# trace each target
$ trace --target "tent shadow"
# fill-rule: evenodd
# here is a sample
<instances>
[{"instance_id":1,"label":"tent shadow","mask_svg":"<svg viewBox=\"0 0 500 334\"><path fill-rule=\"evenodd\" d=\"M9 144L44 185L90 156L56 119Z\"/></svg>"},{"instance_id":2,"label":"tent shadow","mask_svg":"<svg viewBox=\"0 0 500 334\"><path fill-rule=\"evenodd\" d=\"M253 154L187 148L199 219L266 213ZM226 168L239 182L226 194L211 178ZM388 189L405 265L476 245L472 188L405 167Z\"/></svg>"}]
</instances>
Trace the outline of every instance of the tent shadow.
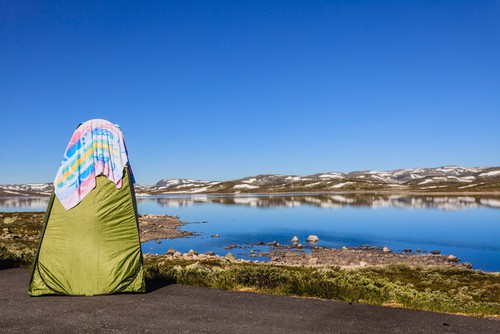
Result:
<instances>
[{"instance_id":1,"label":"tent shadow","mask_svg":"<svg viewBox=\"0 0 500 334\"><path fill-rule=\"evenodd\" d=\"M167 286L173 284L175 284L175 281L170 279L160 278L155 278L151 279L146 279L146 293L150 293Z\"/></svg>"},{"instance_id":2,"label":"tent shadow","mask_svg":"<svg viewBox=\"0 0 500 334\"><path fill-rule=\"evenodd\" d=\"M2 266L0 263L0 271L11 269L15 268L14 267Z\"/></svg>"},{"instance_id":3,"label":"tent shadow","mask_svg":"<svg viewBox=\"0 0 500 334\"><path fill-rule=\"evenodd\" d=\"M24 268L24 266L20 266L16 261L10 260L2 260L4 259L0 260L0 270L6 270L16 268ZM29 268L27 265L26 268Z\"/></svg>"}]
</instances>

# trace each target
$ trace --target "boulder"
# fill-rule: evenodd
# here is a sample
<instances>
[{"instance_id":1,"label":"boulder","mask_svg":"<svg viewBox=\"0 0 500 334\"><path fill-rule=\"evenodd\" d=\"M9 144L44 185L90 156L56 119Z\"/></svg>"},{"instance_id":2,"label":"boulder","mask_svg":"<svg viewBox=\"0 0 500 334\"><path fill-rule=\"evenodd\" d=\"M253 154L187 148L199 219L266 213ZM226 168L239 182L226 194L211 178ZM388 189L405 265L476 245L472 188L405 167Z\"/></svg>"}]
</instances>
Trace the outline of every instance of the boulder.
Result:
<instances>
[{"instance_id":1,"label":"boulder","mask_svg":"<svg viewBox=\"0 0 500 334\"><path fill-rule=\"evenodd\" d=\"M449 260L454 262L458 262L459 260L456 256L452 255L450 255L446 258Z\"/></svg>"},{"instance_id":2,"label":"boulder","mask_svg":"<svg viewBox=\"0 0 500 334\"><path fill-rule=\"evenodd\" d=\"M311 258L307 261L307 265L317 265L318 263L318 258Z\"/></svg>"},{"instance_id":3,"label":"boulder","mask_svg":"<svg viewBox=\"0 0 500 334\"><path fill-rule=\"evenodd\" d=\"M14 223L16 220L15 218L11 217L5 217L4 220L4 224L7 225Z\"/></svg>"},{"instance_id":4,"label":"boulder","mask_svg":"<svg viewBox=\"0 0 500 334\"><path fill-rule=\"evenodd\" d=\"M438 255L442 253L438 250L434 250L430 252L430 253L434 255Z\"/></svg>"},{"instance_id":5,"label":"boulder","mask_svg":"<svg viewBox=\"0 0 500 334\"><path fill-rule=\"evenodd\" d=\"M176 250L172 248L170 248L170 250L169 248L165 254L168 255L174 255L176 252Z\"/></svg>"},{"instance_id":6,"label":"boulder","mask_svg":"<svg viewBox=\"0 0 500 334\"><path fill-rule=\"evenodd\" d=\"M188 252L188 255L192 255L190 256L194 255L198 255L198 252L197 252L192 249Z\"/></svg>"},{"instance_id":7,"label":"boulder","mask_svg":"<svg viewBox=\"0 0 500 334\"><path fill-rule=\"evenodd\" d=\"M228 252L225 256L225 259L229 261L229 262L233 262L237 259L236 258L233 254L229 252L229 254Z\"/></svg>"},{"instance_id":8,"label":"boulder","mask_svg":"<svg viewBox=\"0 0 500 334\"><path fill-rule=\"evenodd\" d=\"M391 250L387 247L383 247L382 251L388 253L386 252L391 252Z\"/></svg>"},{"instance_id":9,"label":"boulder","mask_svg":"<svg viewBox=\"0 0 500 334\"><path fill-rule=\"evenodd\" d=\"M213 256L216 254L212 251L209 251L205 253L205 254L209 256Z\"/></svg>"},{"instance_id":10,"label":"boulder","mask_svg":"<svg viewBox=\"0 0 500 334\"><path fill-rule=\"evenodd\" d=\"M472 269L473 268L472 264L468 262L465 262L461 264L468 269Z\"/></svg>"},{"instance_id":11,"label":"boulder","mask_svg":"<svg viewBox=\"0 0 500 334\"><path fill-rule=\"evenodd\" d=\"M309 235L306 240L307 242L311 243L315 243L319 241L319 240L318 236L314 235Z\"/></svg>"},{"instance_id":12,"label":"boulder","mask_svg":"<svg viewBox=\"0 0 500 334\"><path fill-rule=\"evenodd\" d=\"M294 244L299 242L299 240L297 236L294 236L291 240L292 244L293 242Z\"/></svg>"}]
</instances>

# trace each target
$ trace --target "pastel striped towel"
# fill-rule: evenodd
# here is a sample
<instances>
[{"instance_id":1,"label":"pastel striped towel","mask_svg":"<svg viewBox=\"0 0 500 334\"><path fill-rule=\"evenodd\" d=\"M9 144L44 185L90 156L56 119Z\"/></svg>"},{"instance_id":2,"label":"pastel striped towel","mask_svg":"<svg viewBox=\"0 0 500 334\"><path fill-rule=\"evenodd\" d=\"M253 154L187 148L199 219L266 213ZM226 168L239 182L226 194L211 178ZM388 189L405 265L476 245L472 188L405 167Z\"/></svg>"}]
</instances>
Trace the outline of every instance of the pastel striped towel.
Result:
<instances>
[{"instance_id":1,"label":"pastel striped towel","mask_svg":"<svg viewBox=\"0 0 500 334\"><path fill-rule=\"evenodd\" d=\"M74 207L89 193L93 190L96 184L95 179L98 175L103 175L116 184L117 189L122 187L122 182L123 172L128 163L128 157L124 139L121 130L115 125L105 120L99 119L92 119L80 125L75 131L65 151L64 158L58 171L54 182L55 194L65 209L68 210Z\"/></svg>"}]
</instances>

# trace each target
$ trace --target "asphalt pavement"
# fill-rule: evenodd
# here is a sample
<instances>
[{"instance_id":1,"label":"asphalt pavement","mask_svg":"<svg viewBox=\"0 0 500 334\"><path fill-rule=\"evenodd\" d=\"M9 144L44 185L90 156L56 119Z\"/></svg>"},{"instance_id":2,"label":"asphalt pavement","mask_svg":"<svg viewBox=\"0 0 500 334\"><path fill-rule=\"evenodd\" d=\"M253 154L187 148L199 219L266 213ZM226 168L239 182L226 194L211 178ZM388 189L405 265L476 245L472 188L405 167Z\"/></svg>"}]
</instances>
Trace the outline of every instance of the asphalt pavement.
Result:
<instances>
[{"instance_id":1,"label":"asphalt pavement","mask_svg":"<svg viewBox=\"0 0 500 334\"><path fill-rule=\"evenodd\" d=\"M494 320L352 303L270 295L247 292L225 291L207 288L176 285L151 285L147 294L127 294L92 297L73 297L61 296L29 297L27 291L29 271L25 269L0 270L0 333L317 333L496 333L500 334L500 320Z\"/></svg>"}]
</instances>

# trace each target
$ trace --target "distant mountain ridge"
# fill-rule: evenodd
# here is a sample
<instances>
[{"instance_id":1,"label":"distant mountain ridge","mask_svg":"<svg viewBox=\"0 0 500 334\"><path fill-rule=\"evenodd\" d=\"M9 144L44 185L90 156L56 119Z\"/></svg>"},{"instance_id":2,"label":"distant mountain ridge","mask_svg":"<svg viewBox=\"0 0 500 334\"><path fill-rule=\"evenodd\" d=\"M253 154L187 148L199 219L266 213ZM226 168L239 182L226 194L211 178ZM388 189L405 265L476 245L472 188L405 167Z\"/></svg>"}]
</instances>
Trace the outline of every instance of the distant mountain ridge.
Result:
<instances>
[{"instance_id":1,"label":"distant mountain ridge","mask_svg":"<svg viewBox=\"0 0 500 334\"><path fill-rule=\"evenodd\" d=\"M338 192L406 190L411 191L454 191L458 192L481 191L500 191L500 167L476 167L445 166L434 168L424 168L402 169L386 171L356 171L348 173L331 172L314 174L306 176L271 174L264 174L246 177L241 179L221 182L179 179L163 179L153 186L141 189L146 193L154 194L169 193L244 193L297 192Z\"/></svg>"},{"instance_id":2,"label":"distant mountain ridge","mask_svg":"<svg viewBox=\"0 0 500 334\"><path fill-rule=\"evenodd\" d=\"M328 172L305 176L272 174L263 174L230 181L211 181L184 179L162 179L152 186L136 184L135 189L138 196L145 195L213 193L258 193L313 192L350 192L405 191L428 192L500 192L500 167L476 167L445 166L434 168L424 168L402 169L386 171L356 171L348 173ZM35 184L0 185L0 196L47 196L52 192L53 186L49 183Z\"/></svg>"}]
</instances>

